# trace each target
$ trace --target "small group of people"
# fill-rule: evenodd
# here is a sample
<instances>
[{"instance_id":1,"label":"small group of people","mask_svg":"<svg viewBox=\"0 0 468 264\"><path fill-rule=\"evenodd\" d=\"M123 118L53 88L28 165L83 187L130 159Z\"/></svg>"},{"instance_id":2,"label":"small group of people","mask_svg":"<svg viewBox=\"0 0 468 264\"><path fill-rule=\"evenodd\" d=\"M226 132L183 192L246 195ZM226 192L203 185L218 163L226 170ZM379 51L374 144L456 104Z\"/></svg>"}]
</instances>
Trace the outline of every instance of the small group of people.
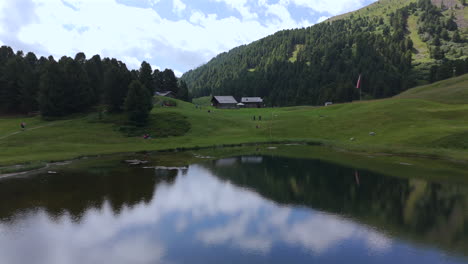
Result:
<instances>
[{"instance_id":1,"label":"small group of people","mask_svg":"<svg viewBox=\"0 0 468 264\"><path fill-rule=\"evenodd\" d=\"M262 117L260 114L258 117L258 121L262 121ZM256 117L254 114L253 119L253 121L256 121Z\"/></svg>"},{"instance_id":2,"label":"small group of people","mask_svg":"<svg viewBox=\"0 0 468 264\"><path fill-rule=\"evenodd\" d=\"M257 121L262 121L262 116L260 115L259 114L258 119L255 115L253 117L253 121L259 120ZM257 129L261 127L257 124L256 127Z\"/></svg>"}]
</instances>

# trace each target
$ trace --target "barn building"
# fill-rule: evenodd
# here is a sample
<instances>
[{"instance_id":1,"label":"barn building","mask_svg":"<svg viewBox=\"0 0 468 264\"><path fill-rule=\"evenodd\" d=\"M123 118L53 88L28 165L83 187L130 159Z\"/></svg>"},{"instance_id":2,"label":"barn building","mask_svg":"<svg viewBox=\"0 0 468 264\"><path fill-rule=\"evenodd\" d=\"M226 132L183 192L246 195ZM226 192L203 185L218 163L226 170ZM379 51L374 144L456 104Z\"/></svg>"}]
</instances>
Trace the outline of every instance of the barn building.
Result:
<instances>
[{"instance_id":1,"label":"barn building","mask_svg":"<svg viewBox=\"0 0 468 264\"><path fill-rule=\"evenodd\" d=\"M170 91L164 91L160 92L155 92L156 97L157 96L161 96L173 98L176 98L176 96L174 92Z\"/></svg>"},{"instance_id":2,"label":"barn building","mask_svg":"<svg viewBox=\"0 0 468 264\"><path fill-rule=\"evenodd\" d=\"M232 96L213 96L212 100L211 101L213 106L217 108L224 109L233 109L237 108L238 101L237 103L236 99Z\"/></svg>"},{"instance_id":3,"label":"barn building","mask_svg":"<svg viewBox=\"0 0 468 264\"><path fill-rule=\"evenodd\" d=\"M245 108L262 108L263 106L263 99L260 97L242 97L241 99L241 103L243 103Z\"/></svg>"}]
</instances>

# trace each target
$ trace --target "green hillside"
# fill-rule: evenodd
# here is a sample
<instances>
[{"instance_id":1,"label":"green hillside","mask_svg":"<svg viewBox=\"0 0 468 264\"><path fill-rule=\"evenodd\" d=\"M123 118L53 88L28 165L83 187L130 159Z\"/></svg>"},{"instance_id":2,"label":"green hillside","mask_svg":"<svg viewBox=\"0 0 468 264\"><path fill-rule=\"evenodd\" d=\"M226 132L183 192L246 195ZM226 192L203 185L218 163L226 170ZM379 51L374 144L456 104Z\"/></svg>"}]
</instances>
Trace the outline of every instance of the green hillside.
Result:
<instances>
[{"instance_id":1,"label":"green hillside","mask_svg":"<svg viewBox=\"0 0 468 264\"><path fill-rule=\"evenodd\" d=\"M347 102L358 99L359 95L354 88L359 74L363 76L362 91L366 99L391 97L409 88L452 77L454 72L446 70L456 67L456 75L467 73L468 57L466 7L458 0L441 1L419 0L382 0L357 11L332 18L322 23L306 28L281 31L253 43L235 48L230 51L219 55L203 66L185 73L182 77L195 97L211 95L258 96L265 97L268 104L274 106L282 106L306 104L319 105L326 101Z\"/></svg>"},{"instance_id":2,"label":"green hillside","mask_svg":"<svg viewBox=\"0 0 468 264\"><path fill-rule=\"evenodd\" d=\"M0 117L0 166L24 162L72 159L80 156L149 150L158 150L249 143L294 141L319 143L355 151L371 153L390 153L419 155L468 160L468 106L466 93L458 94L459 88L468 86L468 79L466 75L459 78L447 80L427 87L418 87L394 98L332 105L328 107L318 107L302 106L279 108L221 110L205 107L201 110L196 108L194 104L178 101L175 107L157 107L152 110L150 120L150 127L140 131L140 137L128 137L118 120L122 120L121 116L109 115L99 119L97 113L65 120L45 121L38 117ZM457 94L459 98L446 103L438 102L440 98L434 94L438 91L449 94ZM19 127L20 122L27 122L27 131L21 131ZM154 138L147 140L142 138L143 133L150 133ZM258 121L258 115L262 117L262 121ZM254 115L257 121L252 121ZM434 89L433 93L426 92Z\"/></svg>"},{"instance_id":3,"label":"green hillside","mask_svg":"<svg viewBox=\"0 0 468 264\"><path fill-rule=\"evenodd\" d=\"M410 89L395 97L396 98L402 98L421 99L444 103L451 104L468 104L468 74L458 77L434 83L429 85L423 86L418 87Z\"/></svg>"}]
</instances>

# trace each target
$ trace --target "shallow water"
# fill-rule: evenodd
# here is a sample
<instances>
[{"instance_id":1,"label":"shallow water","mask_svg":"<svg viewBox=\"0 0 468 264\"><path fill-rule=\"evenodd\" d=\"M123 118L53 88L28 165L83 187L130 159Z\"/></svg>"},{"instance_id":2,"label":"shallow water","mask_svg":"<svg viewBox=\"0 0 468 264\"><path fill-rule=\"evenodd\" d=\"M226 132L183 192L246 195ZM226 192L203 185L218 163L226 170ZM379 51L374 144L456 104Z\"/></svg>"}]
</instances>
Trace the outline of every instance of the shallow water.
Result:
<instances>
[{"instance_id":1,"label":"shallow water","mask_svg":"<svg viewBox=\"0 0 468 264\"><path fill-rule=\"evenodd\" d=\"M56 174L42 174L29 177L0 180L0 263L16 264L21 263L55 264L78 263L416 263L468 263L468 186L415 179L395 178L364 171L360 171L321 161L262 156L244 156L190 165L186 168L171 170L133 167L120 163L95 164L85 169L65 169Z\"/></svg>"}]
</instances>

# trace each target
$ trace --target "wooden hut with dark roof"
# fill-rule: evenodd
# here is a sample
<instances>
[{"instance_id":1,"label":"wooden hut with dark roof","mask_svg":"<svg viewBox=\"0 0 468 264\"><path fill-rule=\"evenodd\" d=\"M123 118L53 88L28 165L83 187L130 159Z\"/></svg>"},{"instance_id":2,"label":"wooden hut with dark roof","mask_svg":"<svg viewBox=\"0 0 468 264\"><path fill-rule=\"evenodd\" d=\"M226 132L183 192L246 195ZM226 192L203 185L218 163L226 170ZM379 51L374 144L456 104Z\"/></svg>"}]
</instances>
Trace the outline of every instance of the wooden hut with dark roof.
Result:
<instances>
[{"instance_id":1,"label":"wooden hut with dark roof","mask_svg":"<svg viewBox=\"0 0 468 264\"><path fill-rule=\"evenodd\" d=\"M213 106L217 108L224 109L233 109L237 108L238 101L237 103L236 99L232 96L213 96L212 100L211 101Z\"/></svg>"},{"instance_id":2,"label":"wooden hut with dark roof","mask_svg":"<svg viewBox=\"0 0 468 264\"><path fill-rule=\"evenodd\" d=\"M161 96L173 98L176 98L176 96L174 92L170 91L166 91L158 92L159 91L155 92L156 97L157 96Z\"/></svg>"},{"instance_id":3,"label":"wooden hut with dark roof","mask_svg":"<svg viewBox=\"0 0 468 264\"><path fill-rule=\"evenodd\" d=\"M260 97L242 97L241 99L241 103L243 103L245 108L262 108L263 106L263 99Z\"/></svg>"}]
</instances>

